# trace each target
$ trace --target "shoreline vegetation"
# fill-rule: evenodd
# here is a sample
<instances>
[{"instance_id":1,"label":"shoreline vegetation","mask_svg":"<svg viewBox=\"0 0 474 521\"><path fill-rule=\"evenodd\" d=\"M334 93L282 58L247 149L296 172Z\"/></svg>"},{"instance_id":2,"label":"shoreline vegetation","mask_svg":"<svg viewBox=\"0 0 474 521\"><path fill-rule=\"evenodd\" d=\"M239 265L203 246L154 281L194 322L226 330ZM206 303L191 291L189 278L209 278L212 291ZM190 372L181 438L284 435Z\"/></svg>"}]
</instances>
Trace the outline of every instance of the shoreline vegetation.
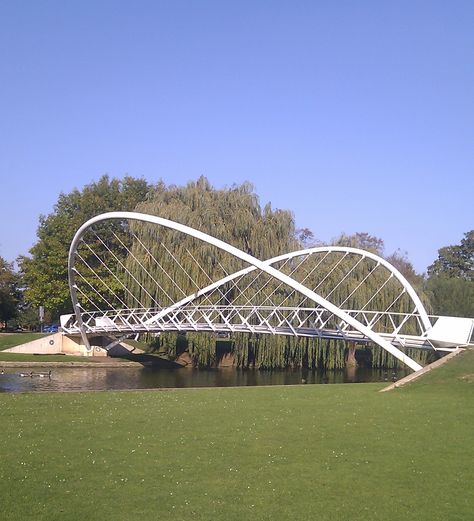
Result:
<instances>
[{"instance_id":1,"label":"shoreline vegetation","mask_svg":"<svg viewBox=\"0 0 474 521\"><path fill-rule=\"evenodd\" d=\"M185 389L169 391L30 393L0 395L2 418L0 485L3 521L20 521L35 513L35 520L68 519L72 521L102 519L127 520L139 516L141 520L239 520L244 519L281 521L291 519L331 521L338 519L404 521L409 518L424 521L466 520L471 518L474 493L471 484L474 449L472 442L474 383L474 351L470 349L406 386L387 393L378 392L385 384L355 384L237 388Z\"/></svg>"},{"instance_id":2,"label":"shoreline vegetation","mask_svg":"<svg viewBox=\"0 0 474 521\"><path fill-rule=\"evenodd\" d=\"M397 369L400 365L399 361L377 346L350 345L342 341L326 340L315 338L299 338L264 335L248 335L238 334L231 338L221 339L207 333L181 335L176 333L165 333L156 338L143 341L125 340L131 348L137 348L144 353L110 357L88 357L59 354L36 354L8 353L2 351L47 335L40 333L0 333L0 366L5 363L61 364L66 367L72 364L96 365L100 363L112 367L118 364L123 368L125 363L164 366L178 365L201 368L210 368L233 367L237 369L248 369L271 370L303 368L309 370L341 370L347 367L371 367L375 369ZM407 354L423 365L431 364L439 357L438 353L413 349L408 349Z\"/></svg>"},{"instance_id":3,"label":"shoreline vegetation","mask_svg":"<svg viewBox=\"0 0 474 521\"><path fill-rule=\"evenodd\" d=\"M117 367L121 368L126 367L139 367L143 365L138 362L122 361L99 361L95 360L85 361L50 361L46 360L42 361L20 360L5 360L0 357L0 368L15 367L21 368L22 367L48 367L52 368L85 367L89 368L93 367L102 368L112 368Z\"/></svg>"}]
</instances>

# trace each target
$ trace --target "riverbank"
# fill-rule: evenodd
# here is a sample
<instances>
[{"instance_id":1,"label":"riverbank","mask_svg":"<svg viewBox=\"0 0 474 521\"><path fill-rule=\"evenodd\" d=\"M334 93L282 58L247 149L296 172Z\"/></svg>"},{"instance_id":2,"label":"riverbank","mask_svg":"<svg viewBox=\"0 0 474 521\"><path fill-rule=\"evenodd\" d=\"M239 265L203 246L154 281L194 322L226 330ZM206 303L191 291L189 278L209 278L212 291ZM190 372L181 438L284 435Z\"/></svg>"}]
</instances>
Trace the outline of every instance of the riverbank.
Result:
<instances>
[{"instance_id":1,"label":"riverbank","mask_svg":"<svg viewBox=\"0 0 474 521\"><path fill-rule=\"evenodd\" d=\"M118 367L122 368L127 367L141 367L142 363L118 360L102 361L25 361L8 361L0 360L0 368L38 368L42 367L47 368L67 368L71 367L80 368L111 368Z\"/></svg>"},{"instance_id":2,"label":"riverbank","mask_svg":"<svg viewBox=\"0 0 474 521\"><path fill-rule=\"evenodd\" d=\"M128 520L138 516L144 521L159 519L176 520L299 520L404 521L411 519L423 521L470 520L474 498L471 482L474 447L471 440L474 423L474 352L467 351L418 380L391 393L378 393L384 384L309 385L280 387L198 389L152 392L0 394L2 417L0 488L4 521L20 521L34 513L36 521L98 519Z\"/></svg>"},{"instance_id":3,"label":"riverbank","mask_svg":"<svg viewBox=\"0 0 474 521\"><path fill-rule=\"evenodd\" d=\"M176 363L162 358L155 355L127 353L121 356L108 357L104 356L78 356L59 354L38 354L10 353L0 352L0 367L98 367L144 367L142 366L169 368L181 368L185 366Z\"/></svg>"}]
</instances>

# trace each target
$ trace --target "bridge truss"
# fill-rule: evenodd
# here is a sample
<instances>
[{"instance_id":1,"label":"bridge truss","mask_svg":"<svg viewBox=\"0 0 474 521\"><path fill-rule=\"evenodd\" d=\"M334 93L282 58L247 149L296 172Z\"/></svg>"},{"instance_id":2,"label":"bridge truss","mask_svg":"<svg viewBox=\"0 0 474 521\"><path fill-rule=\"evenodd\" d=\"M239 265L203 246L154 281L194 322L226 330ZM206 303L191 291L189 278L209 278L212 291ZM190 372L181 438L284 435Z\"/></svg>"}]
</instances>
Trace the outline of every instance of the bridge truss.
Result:
<instances>
[{"instance_id":1,"label":"bridge truss","mask_svg":"<svg viewBox=\"0 0 474 521\"><path fill-rule=\"evenodd\" d=\"M84 224L75 235L69 252L69 284L75 314L62 317L62 331L71 334L80 333L89 350L89 336L104 334L115 338L111 345L131 335L145 333L158 334L167 331L189 332L204 331L219 334L246 333L314 337L377 344L415 371L422 367L402 351L407 347L450 350L468 342L474 325L473 319L431 318L412 286L396 268L377 255L360 249L341 247L319 247L287 253L263 261L214 237L184 225L160 217L132 212L112 212L97 216Z\"/></svg>"}]
</instances>

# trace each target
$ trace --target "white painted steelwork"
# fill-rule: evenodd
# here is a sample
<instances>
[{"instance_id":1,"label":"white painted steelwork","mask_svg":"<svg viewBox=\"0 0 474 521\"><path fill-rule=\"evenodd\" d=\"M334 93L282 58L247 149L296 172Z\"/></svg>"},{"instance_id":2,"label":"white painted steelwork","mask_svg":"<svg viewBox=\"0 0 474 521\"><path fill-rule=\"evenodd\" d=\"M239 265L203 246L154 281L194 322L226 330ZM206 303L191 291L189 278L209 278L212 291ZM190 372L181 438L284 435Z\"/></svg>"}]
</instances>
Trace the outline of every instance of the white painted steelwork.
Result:
<instances>
[{"instance_id":1,"label":"white painted steelwork","mask_svg":"<svg viewBox=\"0 0 474 521\"><path fill-rule=\"evenodd\" d=\"M132 212L111 212L92 218L78 230L72 242L69 255L69 281L75 317L63 320L63 332L82 334L85 345L89 347L87 335L105 333L120 336L146 332L159 333L165 331L211 331L217 333L250 332L341 339L359 342L374 342L414 370L419 370L421 366L401 351L400 347L432 347L426 336L432 325L425 309L417 294L401 273L383 259L369 252L353 248L333 247L318 247L285 254L266 261L262 261L214 237L184 225L160 217ZM184 260L175 256L171 244L159 243L160 250L174 266L189 278L189 286L194 288L193 292L180 287L154 255L155 244L145 244L140 236L133 232L131 223L140 223L179 233L183 240L193 238L215 249L206 253L212 266L224 275L215 280L214 274L187 249L188 258ZM128 259L121 258L109 248L108 243L94 229L110 222L126 222L125 230L131 233L133 240L127 245L115 234ZM365 287L369 279L380 281L357 310L348 308L354 295ZM388 286L397 289L385 309L369 309ZM229 274L223 265L223 255L239 261L242 267ZM207 284L198 284L189 273L189 263L197 266ZM126 265L128 261L137 263L147 283ZM161 269L162 279L158 281L146 262L153 262L155 271ZM114 269L96 252L100 247L114 264ZM396 308L403 301L407 310L399 313ZM140 288L140 297L131 290L132 286ZM406 331L408 323L417 332ZM141 247L141 258L135 251ZM92 246L86 239L90 233Z\"/></svg>"}]
</instances>

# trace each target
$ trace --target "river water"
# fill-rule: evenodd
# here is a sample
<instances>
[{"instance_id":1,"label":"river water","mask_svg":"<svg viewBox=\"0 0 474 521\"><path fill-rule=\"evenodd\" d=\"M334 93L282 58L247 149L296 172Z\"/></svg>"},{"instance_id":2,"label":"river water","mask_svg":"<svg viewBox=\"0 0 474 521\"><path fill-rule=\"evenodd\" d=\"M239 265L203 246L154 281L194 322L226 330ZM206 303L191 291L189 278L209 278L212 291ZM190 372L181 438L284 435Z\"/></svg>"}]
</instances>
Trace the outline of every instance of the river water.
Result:
<instances>
[{"instance_id":1,"label":"river water","mask_svg":"<svg viewBox=\"0 0 474 521\"><path fill-rule=\"evenodd\" d=\"M402 370L396 372L361 368L321 373L316 371L298 370L265 371L253 370L239 370L228 368L206 370L188 369L156 369L137 367L117 368L80 367L76 368L52 368L51 377L27 376L22 378L21 373L29 374L32 369L6 368L0 376L0 392L34 392L144 389L196 387L217 387L273 385L320 384L366 382L391 382L405 376L410 371ZM34 369L35 373L42 372L47 373L50 367L43 369Z\"/></svg>"}]
</instances>

